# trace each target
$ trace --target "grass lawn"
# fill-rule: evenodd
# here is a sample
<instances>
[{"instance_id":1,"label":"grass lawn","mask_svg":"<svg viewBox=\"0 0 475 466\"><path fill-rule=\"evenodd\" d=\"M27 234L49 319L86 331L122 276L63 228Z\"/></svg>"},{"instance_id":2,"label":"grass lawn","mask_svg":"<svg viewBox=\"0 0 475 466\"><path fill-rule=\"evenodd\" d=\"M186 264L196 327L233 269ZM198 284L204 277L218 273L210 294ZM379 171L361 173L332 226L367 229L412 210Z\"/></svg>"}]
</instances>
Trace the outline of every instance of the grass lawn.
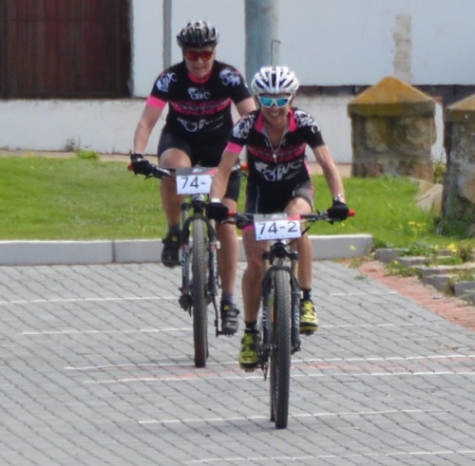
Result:
<instances>
[{"instance_id":1,"label":"grass lawn","mask_svg":"<svg viewBox=\"0 0 475 466\"><path fill-rule=\"evenodd\" d=\"M0 240L32 240L153 239L162 237L165 233L166 226L160 201L158 187L159 181L154 179L146 180L129 172L123 162L102 162L97 160L78 158L0 157ZM425 242L432 245L448 245L458 238L452 237L442 237L437 234L433 214L420 210L414 201L418 187L406 178L383 177L379 178L344 178L348 206L356 211L356 216L340 224L329 225L322 222L312 225L311 234L334 234L365 233L373 235L377 246L406 247L415 242ZM331 205L331 197L323 176L315 176L317 209L324 210ZM239 202L242 210L244 185Z\"/></svg>"}]
</instances>

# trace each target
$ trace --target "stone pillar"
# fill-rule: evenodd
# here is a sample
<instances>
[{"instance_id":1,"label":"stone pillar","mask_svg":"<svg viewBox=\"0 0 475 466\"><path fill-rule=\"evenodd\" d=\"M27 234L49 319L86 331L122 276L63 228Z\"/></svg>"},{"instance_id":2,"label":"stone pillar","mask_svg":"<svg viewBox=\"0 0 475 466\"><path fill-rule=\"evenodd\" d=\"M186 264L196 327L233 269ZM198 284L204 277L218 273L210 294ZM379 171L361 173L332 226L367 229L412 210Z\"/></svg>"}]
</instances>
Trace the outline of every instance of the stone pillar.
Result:
<instances>
[{"instance_id":1,"label":"stone pillar","mask_svg":"<svg viewBox=\"0 0 475 466\"><path fill-rule=\"evenodd\" d=\"M436 139L435 118L435 102L432 98L400 80L393 77L386 77L378 83L364 91L348 104L348 114L352 121L352 145L353 151L352 176L373 177L386 174L397 176L408 176L433 182L433 167L431 148Z\"/></svg>"},{"instance_id":2,"label":"stone pillar","mask_svg":"<svg viewBox=\"0 0 475 466\"><path fill-rule=\"evenodd\" d=\"M447 107L444 113L444 144L447 155L447 169L444 181L443 196L443 214L445 218L456 220L467 220L475 217L475 94Z\"/></svg>"}]
</instances>

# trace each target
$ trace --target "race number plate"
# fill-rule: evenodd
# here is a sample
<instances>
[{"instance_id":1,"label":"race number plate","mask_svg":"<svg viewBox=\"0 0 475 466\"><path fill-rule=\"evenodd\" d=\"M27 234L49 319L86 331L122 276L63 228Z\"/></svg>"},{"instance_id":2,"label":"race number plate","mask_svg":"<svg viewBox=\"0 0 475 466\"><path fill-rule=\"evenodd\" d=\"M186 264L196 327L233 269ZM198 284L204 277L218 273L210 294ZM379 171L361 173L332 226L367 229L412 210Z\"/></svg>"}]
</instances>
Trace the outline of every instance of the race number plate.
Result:
<instances>
[{"instance_id":1,"label":"race number plate","mask_svg":"<svg viewBox=\"0 0 475 466\"><path fill-rule=\"evenodd\" d=\"M257 241L270 240L297 238L301 237L301 231L300 220L290 217L285 214L269 214L265 215L254 215L255 236Z\"/></svg>"},{"instance_id":2,"label":"race number plate","mask_svg":"<svg viewBox=\"0 0 475 466\"><path fill-rule=\"evenodd\" d=\"M209 194L213 175L216 170L215 168L195 167L193 168L177 169L176 173L177 193L185 195L200 194Z\"/></svg>"}]
</instances>

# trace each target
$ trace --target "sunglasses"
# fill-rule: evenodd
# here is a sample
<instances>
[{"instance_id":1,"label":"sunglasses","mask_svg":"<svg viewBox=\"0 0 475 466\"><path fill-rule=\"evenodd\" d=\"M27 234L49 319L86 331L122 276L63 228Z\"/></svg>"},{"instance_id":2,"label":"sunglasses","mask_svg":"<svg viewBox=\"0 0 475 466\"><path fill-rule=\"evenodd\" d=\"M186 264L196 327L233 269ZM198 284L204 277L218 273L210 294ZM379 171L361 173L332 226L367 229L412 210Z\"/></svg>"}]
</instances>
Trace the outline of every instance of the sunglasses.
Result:
<instances>
[{"instance_id":1,"label":"sunglasses","mask_svg":"<svg viewBox=\"0 0 475 466\"><path fill-rule=\"evenodd\" d=\"M185 58L190 61L196 61L200 59L204 62L208 61L212 58L214 51L202 51L186 50L184 53Z\"/></svg>"},{"instance_id":2,"label":"sunglasses","mask_svg":"<svg viewBox=\"0 0 475 466\"><path fill-rule=\"evenodd\" d=\"M281 97L280 97L258 96L259 103L266 108L270 108L274 105L278 107L278 108L282 108L286 106L290 101L292 97L293 96Z\"/></svg>"}]
</instances>

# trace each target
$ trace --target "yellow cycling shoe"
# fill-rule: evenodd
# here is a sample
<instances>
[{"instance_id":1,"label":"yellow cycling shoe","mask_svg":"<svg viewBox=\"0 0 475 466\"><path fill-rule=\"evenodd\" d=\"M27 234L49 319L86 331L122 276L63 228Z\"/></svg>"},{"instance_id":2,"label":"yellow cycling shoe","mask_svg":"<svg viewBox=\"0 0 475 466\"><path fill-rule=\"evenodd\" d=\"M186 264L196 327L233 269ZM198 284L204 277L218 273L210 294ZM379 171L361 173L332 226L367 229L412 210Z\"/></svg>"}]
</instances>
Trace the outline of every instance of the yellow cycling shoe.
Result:
<instances>
[{"instance_id":1,"label":"yellow cycling shoe","mask_svg":"<svg viewBox=\"0 0 475 466\"><path fill-rule=\"evenodd\" d=\"M260 342L259 333L255 332L245 332L243 337L241 341L241 350L239 356L239 362L241 369L247 372L252 372L258 366L259 360L259 356L258 352L260 347Z\"/></svg>"},{"instance_id":2,"label":"yellow cycling shoe","mask_svg":"<svg viewBox=\"0 0 475 466\"><path fill-rule=\"evenodd\" d=\"M300 333L308 335L312 334L318 330L318 318L314 306L313 302L310 300L302 300L300 304Z\"/></svg>"}]
</instances>

